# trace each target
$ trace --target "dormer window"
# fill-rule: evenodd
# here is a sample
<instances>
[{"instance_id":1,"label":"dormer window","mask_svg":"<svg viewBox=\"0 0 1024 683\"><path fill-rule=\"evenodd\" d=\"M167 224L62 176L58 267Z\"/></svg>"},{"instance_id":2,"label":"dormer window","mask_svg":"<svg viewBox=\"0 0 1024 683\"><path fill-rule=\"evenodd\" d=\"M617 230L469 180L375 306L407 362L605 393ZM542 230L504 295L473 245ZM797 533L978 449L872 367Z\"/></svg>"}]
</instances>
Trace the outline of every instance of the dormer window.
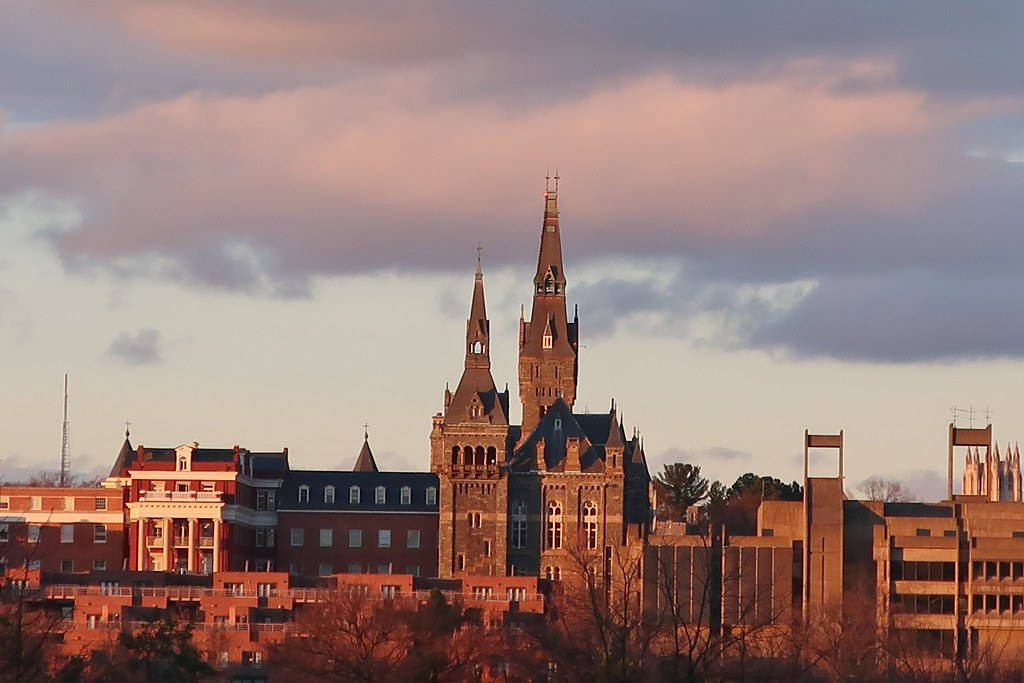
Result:
<instances>
[{"instance_id":1,"label":"dormer window","mask_svg":"<svg viewBox=\"0 0 1024 683\"><path fill-rule=\"evenodd\" d=\"M187 458L183 456L183 457L179 458L178 463L178 471L184 471L188 469L188 462Z\"/></svg>"},{"instance_id":2,"label":"dormer window","mask_svg":"<svg viewBox=\"0 0 1024 683\"><path fill-rule=\"evenodd\" d=\"M436 505L437 499L437 489L434 487L429 487L426 490L425 499L426 505Z\"/></svg>"},{"instance_id":3,"label":"dormer window","mask_svg":"<svg viewBox=\"0 0 1024 683\"><path fill-rule=\"evenodd\" d=\"M542 347L545 349L551 349L553 344L553 336L549 333L542 336Z\"/></svg>"},{"instance_id":4,"label":"dormer window","mask_svg":"<svg viewBox=\"0 0 1024 683\"><path fill-rule=\"evenodd\" d=\"M411 488L407 486L403 486L400 490L400 503L403 505L407 505L411 504Z\"/></svg>"},{"instance_id":5,"label":"dormer window","mask_svg":"<svg viewBox=\"0 0 1024 683\"><path fill-rule=\"evenodd\" d=\"M349 494L349 500L350 504L359 504L361 499L361 492L359 486L354 485L350 487Z\"/></svg>"},{"instance_id":6,"label":"dormer window","mask_svg":"<svg viewBox=\"0 0 1024 683\"><path fill-rule=\"evenodd\" d=\"M561 430L562 426L562 422L561 418L555 418L554 421L554 429L557 430Z\"/></svg>"},{"instance_id":7,"label":"dormer window","mask_svg":"<svg viewBox=\"0 0 1024 683\"><path fill-rule=\"evenodd\" d=\"M375 504L384 504L386 501L386 490L384 486L377 486L375 489Z\"/></svg>"},{"instance_id":8,"label":"dormer window","mask_svg":"<svg viewBox=\"0 0 1024 683\"><path fill-rule=\"evenodd\" d=\"M335 487L329 485L324 488L324 502L332 505L335 501Z\"/></svg>"},{"instance_id":9,"label":"dormer window","mask_svg":"<svg viewBox=\"0 0 1024 683\"><path fill-rule=\"evenodd\" d=\"M298 502L304 502L309 503L309 485L301 485L298 490Z\"/></svg>"}]
</instances>

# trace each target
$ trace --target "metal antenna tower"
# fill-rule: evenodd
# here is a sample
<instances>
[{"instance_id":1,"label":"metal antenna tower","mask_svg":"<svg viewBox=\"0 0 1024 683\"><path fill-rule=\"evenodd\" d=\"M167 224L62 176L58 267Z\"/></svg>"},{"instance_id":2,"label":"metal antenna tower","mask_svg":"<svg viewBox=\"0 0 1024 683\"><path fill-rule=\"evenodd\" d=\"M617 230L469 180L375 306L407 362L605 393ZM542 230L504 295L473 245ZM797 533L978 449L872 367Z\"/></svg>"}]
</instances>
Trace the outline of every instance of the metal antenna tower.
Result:
<instances>
[{"instance_id":1,"label":"metal antenna tower","mask_svg":"<svg viewBox=\"0 0 1024 683\"><path fill-rule=\"evenodd\" d=\"M62 432L61 465L60 474L60 486L63 487L67 486L70 474L69 428L68 417L68 376L65 372L64 379L63 425Z\"/></svg>"}]
</instances>

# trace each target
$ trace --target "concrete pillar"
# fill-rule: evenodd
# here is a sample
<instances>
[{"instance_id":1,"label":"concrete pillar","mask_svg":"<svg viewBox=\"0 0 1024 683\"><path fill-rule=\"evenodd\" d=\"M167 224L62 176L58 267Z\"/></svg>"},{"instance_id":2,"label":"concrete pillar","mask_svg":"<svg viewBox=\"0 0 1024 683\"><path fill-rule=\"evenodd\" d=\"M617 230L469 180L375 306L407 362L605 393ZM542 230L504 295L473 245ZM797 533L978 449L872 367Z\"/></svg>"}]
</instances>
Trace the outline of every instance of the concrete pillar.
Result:
<instances>
[{"instance_id":1,"label":"concrete pillar","mask_svg":"<svg viewBox=\"0 0 1024 683\"><path fill-rule=\"evenodd\" d=\"M196 519L189 517L188 522L187 569L190 573L194 571L195 553L195 535Z\"/></svg>"},{"instance_id":2,"label":"concrete pillar","mask_svg":"<svg viewBox=\"0 0 1024 683\"><path fill-rule=\"evenodd\" d=\"M173 544L172 545L173 525L173 520L169 518L162 519L163 527L163 555L164 571L173 571L172 561L171 563Z\"/></svg>"},{"instance_id":3,"label":"concrete pillar","mask_svg":"<svg viewBox=\"0 0 1024 683\"><path fill-rule=\"evenodd\" d=\"M139 571L143 571L146 569L144 561L145 545L145 519L140 517L137 521L137 554L136 569Z\"/></svg>"},{"instance_id":4,"label":"concrete pillar","mask_svg":"<svg viewBox=\"0 0 1024 683\"><path fill-rule=\"evenodd\" d=\"M220 540L222 528L222 524L220 520L215 518L213 522L213 548L212 571L215 573L220 571L219 559L220 553Z\"/></svg>"}]
</instances>

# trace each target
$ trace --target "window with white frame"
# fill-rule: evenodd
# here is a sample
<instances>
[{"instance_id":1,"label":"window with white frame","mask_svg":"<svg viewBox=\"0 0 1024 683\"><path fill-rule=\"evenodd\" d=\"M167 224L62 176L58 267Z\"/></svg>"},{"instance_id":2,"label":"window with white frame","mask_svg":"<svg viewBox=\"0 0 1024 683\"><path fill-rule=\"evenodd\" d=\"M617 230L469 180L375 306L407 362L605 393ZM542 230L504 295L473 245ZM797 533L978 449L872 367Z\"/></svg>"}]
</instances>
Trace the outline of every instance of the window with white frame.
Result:
<instances>
[{"instance_id":1,"label":"window with white frame","mask_svg":"<svg viewBox=\"0 0 1024 683\"><path fill-rule=\"evenodd\" d=\"M335 501L335 487L330 485L329 485L324 488L324 502L332 505Z\"/></svg>"},{"instance_id":2,"label":"window with white frame","mask_svg":"<svg viewBox=\"0 0 1024 683\"><path fill-rule=\"evenodd\" d=\"M375 504L384 504L386 501L386 488L383 486L377 486L375 489Z\"/></svg>"},{"instance_id":3,"label":"window with white frame","mask_svg":"<svg viewBox=\"0 0 1024 683\"><path fill-rule=\"evenodd\" d=\"M411 487L407 486L403 486L400 490L400 503L403 505L407 505L411 504Z\"/></svg>"},{"instance_id":4,"label":"window with white frame","mask_svg":"<svg viewBox=\"0 0 1024 683\"><path fill-rule=\"evenodd\" d=\"M97 511L102 511L107 510L107 499L104 497L95 497L94 502L94 509Z\"/></svg>"},{"instance_id":5,"label":"window with white frame","mask_svg":"<svg viewBox=\"0 0 1024 683\"><path fill-rule=\"evenodd\" d=\"M590 501L584 501L582 513L583 519L583 529L586 546L589 550L598 548L598 523L597 508L595 504Z\"/></svg>"},{"instance_id":6,"label":"window with white frame","mask_svg":"<svg viewBox=\"0 0 1024 683\"><path fill-rule=\"evenodd\" d=\"M427 505L436 505L437 501L437 491L436 487L428 487L426 490L426 497L425 501Z\"/></svg>"},{"instance_id":7,"label":"window with white frame","mask_svg":"<svg viewBox=\"0 0 1024 683\"><path fill-rule=\"evenodd\" d=\"M94 543L106 543L107 539L107 529L105 524L96 524L94 527Z\"/></svg>"},{"instance_id":8,"label":"window with white frame","mask_svg":"<svg viewBox=\"0 0 1024 683\"><path fill-rule=\"evenodd\" d=\"M562 509L560 504L556 501L549 501L547 509L546 523L547 533L547 547L550 549L557 549L562 547Z\"/></svg>"},{"instance_id":9,"label":"window with white frame","mask_svg":"<svg viewBox=\"0 0 1024 683\"><path fill-rule=\"evenodd\" d=\"M320 563L318 567L318 575L322 577L329 576L332 574L332 565L329 563Z\"/></svg>"},{"instance_id":10,"label":"window with white frame","mask_svg":"<svg viewBox=\"0 0 1024 683\"><path fill-rule=\"evenodd\" d=\"M520 501L513 503L511 511L511 544L514 549L521 549L525 547L527 534L527 519L526 506L525 502Z\"/></svg>"},{"instance_id":11,"label":"window with white frame","mask_svg":"<svg viewBox=\"0 0 1024 683\"><path fill-rule=\"evenodd\" d=\"M309 502L309 485L301 485L298 490L298 502Z\"/></svg>"},{"instance_id":12,"label":"window with white frame","mask_svg":"<svg viewBox=\"0 0 1024 683\"><path fill-rule=\"evenodd\" d=\"M348 538L348 546L351 548L358 548L362 546L362 529L349 529Z\"/></svg>"},{"instance_id":13,"label":"window with white frame","mask_svg":"<svg viewBox=\"0 0 1024 683\"><path fill-rule=\"evenodd\" d=\"M107 565L106 560L95 560L93 563L93 570L100 571L104 571L107 569Z\"/></svg>"},{"instance_id":14,"label":"window with white frame","mask_svg":"<svg viewBox=\"0 0 1024 683\"><path fill-rule=\"evenodd\" d=\"M290 536L291 546L296 547L300 547L304 545L304 528L292 528L290 532Z\"/></svg>"},{"instance_id":15,"label":"window with white frame","mask_svg":"<svg viewBox=\"0 0 1024 683\"><path fill-rule=\"evenodd\" d=\"M27 528L27 541L31 543L35 543L39 541L40 535L40 525L30 524Z\"/></svg>"},{"instance_id":16,"label":"window with white frame","mask_svg":"<svg viewBox=\"0 0 1024 683\"><path fill-rule=\"evenodd\" d=\"M323 528L319 530L319 541L320 547L331 547L333 544L333 530L328 528L323 530Z\"/></svg>"},{"instance_id":17,"label":"window with white frame","mask_svg":"<svg viewBox=\"0 0 1024 683\"><path fill-rule=\"evenodd\" d=\"M359 504L361 497L361 491L359 486L354 485L349 488L349 504Z\"/></svg>"},{"instance_id":18,"label":"window with white frame","mask_svg":"<svg viewBox=\"0 0 1024 683\"><path fill-rule=\"evenodd\" d=\"M380 529L378 532L378 547L383 548L391 548L391 529Z\"/></svg>"},{"instance_id":19,"label":"window with white frame","mask_svg":"<svg viewBox=\"0 0 1024 683\"><path fill-rule=\"evenodd\" d=\"M60 528L60 543L74 543L74 524L62 524Z\"/></svg>"},{"instance_id":20,"label":"window with white frame","mask_svg":"<svg viewBox=\"0 0 1024 683\"><path fill-rule=\"evenodd\" d=\"M349 563L347 567L348 573L353 574L357 574L362 573L362 565L358 563Z\"/></svg>"},{"instance_id":21,"label":"window with white frame","mask_svg":"<svg viewBox=\"0 0 1024 683\"><path fill-rule=\"evenodd\" d=\"M10 536L9 525L5 523L0 524L0 543L5 543L9 541Z\"/></svg>"},{"instance_id":22,"label":"window with white frame","mask_svg":"<svg viewBox=\"0 0 1024 683\"><path fill-rule=\"evenodd\" d=\"M414 549L420 548L421 539L420 534L420 530L408 530L407 535L407 548Z\"/></svg>"},{"instance_id":23,"label":"window with white frame","mask_svg":"<svg viewBox=\"0 0 1024 683\"><path fill-rule=\"evenodd\" d=\"M265 547L266 543L266 530L261 528L255 530L255 543L256 547Z\"/></svg>"}]
</instances>

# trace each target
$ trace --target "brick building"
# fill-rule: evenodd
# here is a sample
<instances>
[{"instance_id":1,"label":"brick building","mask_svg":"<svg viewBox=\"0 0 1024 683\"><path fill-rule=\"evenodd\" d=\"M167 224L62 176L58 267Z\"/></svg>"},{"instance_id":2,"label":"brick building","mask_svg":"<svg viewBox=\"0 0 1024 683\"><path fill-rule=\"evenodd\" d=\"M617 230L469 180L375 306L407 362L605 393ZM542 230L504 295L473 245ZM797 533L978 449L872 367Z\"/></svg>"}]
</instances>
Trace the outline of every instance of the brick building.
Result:
<instances>
[{"instance_id":1,"label":"brick building","mask_svg":"<svg viewBox=\"0 0 1024 683\"><path fill-rule=\"evenodd\" d=\"M122 569L126 543L122 492L106 488L72 488L0 486L0 568L28 566L46 571L81 571Z\"/></svg>"},{"instance_id":2,"label":"brick building","mask_svg":"<svg viewBox=\"0 0 1024 683\"><path fill-rule=\"evenodd\" d=\"M464 371L455 391L444 390L444 411L434 415L431 436L431 470L438 476L440 487L438 572L442 576L525 574L558 579L577 548L609 557L627 545L644 543L650 515L648 488L650 479L641 441L636 433L628 439L614 404L605 413L577 413L573 409L578 388L579 316L569 319L556 191L546 191L537 270L533 279L531 316L519 323L519 389L523 423L511 424L508 387L499 392L491 374L489 320L486 314L482 269L478 260L466 332Z\"/></svg>"}]
</instances>

